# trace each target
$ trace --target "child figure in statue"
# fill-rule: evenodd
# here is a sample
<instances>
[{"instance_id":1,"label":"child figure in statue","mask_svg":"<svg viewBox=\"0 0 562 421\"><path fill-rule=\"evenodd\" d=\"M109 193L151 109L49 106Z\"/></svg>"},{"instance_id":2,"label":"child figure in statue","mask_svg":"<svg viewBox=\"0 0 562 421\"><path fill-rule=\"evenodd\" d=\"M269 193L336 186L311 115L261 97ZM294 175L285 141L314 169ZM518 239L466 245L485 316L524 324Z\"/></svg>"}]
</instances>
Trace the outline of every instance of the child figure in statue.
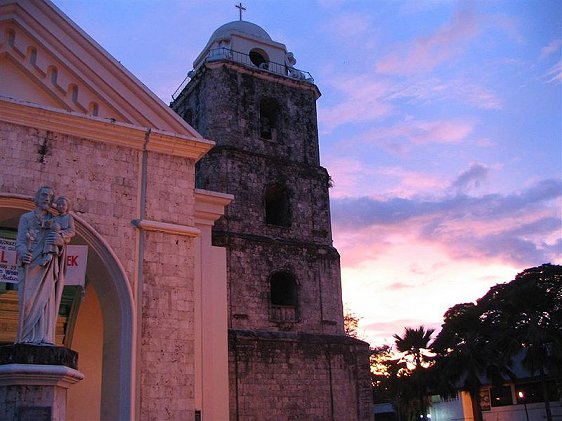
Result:
<instances>
[{"instance_id":1,"label":"child figure in statue","mask_svg":"<svg viewBox=\"0 0 562 421\"><path fill-rule=\"evenodd\" d=\"M58 214L48 221L49 228L50 232L60 235L67 245L75 234L74 222L73 218L69 213L69 201L65 196L60 196L55 200L54 205L58 212ZM58 255L60 251L58 246L53 244L45 244L43 251L43 258L42 265L45 265L52 260L54 256Z\"/></svg>"},{"instance_id":2,"label":"child figure in statue","mask_svg":"<svg viewBox=\"0 0 562 421\"><path fill-rule=\"evenodd\" d=\"M56 199L55 204L58 214L55 218L56 223L61 227L59 233L65 241L67 245L75 234L75 229L73 217L69 214L69 210L70 204L68 198L61 196Z\"/></svg>"}]
</instances>

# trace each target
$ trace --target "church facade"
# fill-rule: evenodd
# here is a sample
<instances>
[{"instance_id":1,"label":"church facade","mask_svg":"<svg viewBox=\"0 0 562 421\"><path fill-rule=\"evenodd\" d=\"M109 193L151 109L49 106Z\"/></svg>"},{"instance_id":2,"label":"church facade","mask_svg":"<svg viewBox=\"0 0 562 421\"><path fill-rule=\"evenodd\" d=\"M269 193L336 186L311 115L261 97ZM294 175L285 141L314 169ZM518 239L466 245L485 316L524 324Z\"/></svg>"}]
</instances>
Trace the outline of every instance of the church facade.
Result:
<instances>
[{"instance_id":1,"label":"church facade","mask_svg":"<svg viewBox=\"0 0 562 421\"><path fill-rule=\"evenodd\" d=\"M34 208L33 197L39 187L46 185L69 198L77 232L70 246L86 247L86 253L75 257L72 263L85 266L82 280L65 288L56 333L58 343L79 352L78 367L85 379L68 389L66 415L67 420L193 419L198 413L215 420L228 419L225 249L211 246L211 227L233 196L195 189L195 164L214 144L203 138L49 1L0 0L0 256L0 341L5 344L14 342L17 316L17 294L10 275L17 269L12 245L20 215Z\"/></svg>"},{"instance_id":2,"label":"church facade","mask_svg":"<svg viewBox=\"0 0 562 421\"><path fill-rule=\"evenodd\" d=\"M196 173L197 187L232 194L235 198L213 229L213 244L227 249L230 406L230 420L268 419L345 420L371 420L371 397L368 344L344 335L339 255L332 243L329 198L330 176L320 164L316 104L320 93L310 74L295 68L296 60L284 45L275 41L258 25L240 20L223 25L215 31L194 64L189 81L172 103L172 108L203 135L216 141L216 146L198 162Z\"/></svg>"}]
</instances>

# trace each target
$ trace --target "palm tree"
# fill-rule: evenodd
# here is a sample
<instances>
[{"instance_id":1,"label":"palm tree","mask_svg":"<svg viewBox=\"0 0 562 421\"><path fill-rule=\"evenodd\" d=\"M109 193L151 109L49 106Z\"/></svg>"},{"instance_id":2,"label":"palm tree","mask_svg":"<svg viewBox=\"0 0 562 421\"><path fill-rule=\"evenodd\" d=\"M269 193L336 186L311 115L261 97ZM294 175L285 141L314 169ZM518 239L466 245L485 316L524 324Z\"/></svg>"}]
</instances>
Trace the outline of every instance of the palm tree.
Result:
<instances>
[{"instance_id":1,"label":"palm tree","mask_svg":"<svg viewBox=\"0 0 562 421\"><path fill-rule=\"evenodd\" d=\"M402 338L398 334L393 335L395 340L396 348L402 354L402 358L411 373L411 377L418 393L420 418L423 420L427 419L426 403L427 387L427 369L433 359L428 346L435 329L426 329L423 325L416 328L405 328Z\"/></svg>"}]
</instances>

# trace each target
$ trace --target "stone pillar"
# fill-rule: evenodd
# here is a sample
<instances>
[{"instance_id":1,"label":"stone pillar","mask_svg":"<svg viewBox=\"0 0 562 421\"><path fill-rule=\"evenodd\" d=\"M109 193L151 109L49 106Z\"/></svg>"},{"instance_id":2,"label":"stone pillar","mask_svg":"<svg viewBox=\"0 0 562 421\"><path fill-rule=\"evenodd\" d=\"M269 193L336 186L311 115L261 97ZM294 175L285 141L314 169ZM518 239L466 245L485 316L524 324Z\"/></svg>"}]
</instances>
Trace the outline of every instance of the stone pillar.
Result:
<instances>
[{"instance_id":1,"label":"stone pillar","mask_svg":"<svg viewBox=\"0 0 562 421\"><path fill-rule=\"evenodd\" d=\"M66 396L68 388L85 377L77 369L77 353L69 349L61 347L20 344L0 346L0 419L4 420L25 421L64 421L66 410Z\"/></svg>"}]
</instances>

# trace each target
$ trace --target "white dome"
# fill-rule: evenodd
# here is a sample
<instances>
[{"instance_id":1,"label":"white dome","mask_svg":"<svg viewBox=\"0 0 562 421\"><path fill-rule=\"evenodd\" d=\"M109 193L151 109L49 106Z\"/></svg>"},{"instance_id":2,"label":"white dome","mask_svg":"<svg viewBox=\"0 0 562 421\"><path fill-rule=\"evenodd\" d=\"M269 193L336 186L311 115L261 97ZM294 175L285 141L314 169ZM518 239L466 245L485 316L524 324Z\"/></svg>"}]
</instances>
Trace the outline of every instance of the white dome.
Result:
<instances>
[{"instance_id":1,"label":"white dome","mask_svg":"<svg viewBox=\"0 0 562 421\"><path fill-rule=\"evenodd\" d=\"M268 41L272 41L271 37L270 37L266 31L259 26L250 22L244 21L233 21L223 25L216 30L215 30L209 41L210 44L214 40L228 37L233 33L237 33L250 36L254 38L262 39Z\"/></svg>"}]
</instances>

